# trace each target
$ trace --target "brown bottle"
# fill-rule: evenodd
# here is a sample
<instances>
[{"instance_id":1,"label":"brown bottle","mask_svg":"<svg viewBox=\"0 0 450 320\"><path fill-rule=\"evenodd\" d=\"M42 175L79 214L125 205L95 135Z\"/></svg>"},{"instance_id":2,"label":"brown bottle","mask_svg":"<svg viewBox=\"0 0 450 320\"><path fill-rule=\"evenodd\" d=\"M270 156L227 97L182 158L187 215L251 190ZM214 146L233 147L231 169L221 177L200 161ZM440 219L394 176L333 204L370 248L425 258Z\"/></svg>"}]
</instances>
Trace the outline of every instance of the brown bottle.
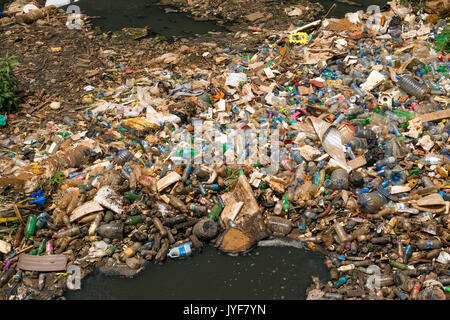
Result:
<instances>
[{"instance_id":1,"label":"brown bottle","mask_svg":"<svg viewBox=\"0 0 450 320\"><path fill-rule=\"evenodd\" d=\"M163 237L167 236L167 231L164 227L160 219L156 217L152 217L153 223L158 230L162 237Z\"/></svg>"},{"instance_id":2,"label":"brown bottle","mask_svg":"<svg viewBox=\"0 0 450 320\"><path fill-rule=\"evenodd\" d=\"M14 241L14 247L17 248L20 244L23 238L24 234L24 226L21 224L20 224L16 233Z\"/></svg>"},{"instance_id":3,"label":"brown bottle","mask_svg":"<svg viewBox=\"0 0 450 320\"><path fill-rule=\"evenodd\" d=\"M138 242L135 243L129 247L123 250L122 254L121 254L120 259L121 261L125 261L128 257L129 258L133 257L136 253L142 246L142 244Z\"/></svg>"},{"instance_id":4,"label":"brown bottle","mask_svg":"<svg viewBox=\"0 0 450 320\"><path fill-rule=\"evenodd\" d=\"M184 213L188 213L188 210L186 206L183 201L182 201L175 196L171 195L167 195L169 198L170 199L169 204L171 205L178 210Z\"/></svg>"}]
</instances>

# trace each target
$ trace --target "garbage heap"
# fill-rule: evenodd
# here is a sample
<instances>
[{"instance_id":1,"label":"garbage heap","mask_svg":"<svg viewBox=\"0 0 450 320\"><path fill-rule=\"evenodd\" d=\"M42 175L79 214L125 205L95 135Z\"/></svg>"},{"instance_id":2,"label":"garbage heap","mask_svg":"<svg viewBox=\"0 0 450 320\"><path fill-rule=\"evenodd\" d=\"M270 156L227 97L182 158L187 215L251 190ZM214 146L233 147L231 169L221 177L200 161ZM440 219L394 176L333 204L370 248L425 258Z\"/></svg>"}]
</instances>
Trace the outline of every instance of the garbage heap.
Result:
<instances>
[{"instance_id":1,"label":"garbage heap","mask_svg":"<svg viewBox=\"0 0 450 320\"><path fill-rule=\"evenodd\" d=\"M73 272L82 278L95 267L131 274L141 271L148 261L163 262L167 257L176 258L199 252L204 244L212 244L223 252L235 254L249 251L260 241L269 237L286 238L304 243L310 249L324 254L332 282L324 283L315 278L307 293L309 299L443 299L449 298L449 197L448 193L449 151L449 55L433 50L446 23L392 2L377 17L361 12L347 14L345 19L324 19L282 33L254 31L264 40L254 47L212 47L200 54L204 59L196 65L178 64L187 46L147 62L147 76L127 81L117 88L99 92L90 87L83 88L89 96L87 112L65 115L61 122L49 116L39 127L20 132L3 123L0 188L3 205L1 209L2 237L0 248L3 270L0 280L3 293L8 299L54 298L75 287ZM56 113L61 106L56 100L48 107ZM252 38L254 33L237 35Z\"/></svg>"}]
</instances>

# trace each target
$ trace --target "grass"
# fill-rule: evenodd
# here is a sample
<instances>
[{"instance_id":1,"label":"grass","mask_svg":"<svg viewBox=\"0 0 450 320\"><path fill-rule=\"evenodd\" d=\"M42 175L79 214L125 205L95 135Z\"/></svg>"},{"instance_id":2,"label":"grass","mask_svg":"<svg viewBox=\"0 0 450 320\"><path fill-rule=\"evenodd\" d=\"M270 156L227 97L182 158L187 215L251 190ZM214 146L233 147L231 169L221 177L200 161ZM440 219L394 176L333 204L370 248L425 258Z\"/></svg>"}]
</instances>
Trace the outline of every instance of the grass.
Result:
<instances>
[{"instance_id":1,"label":"grass","mask_svg":"<svg viewBox=\"0 0 450 320\"><path fill-rule=\"evenodd\" d=\"M6 112L10 113L18 108L19 98L16 94L16 90L18 87L18 82L14 77L11 71L12 67L19 65L19 61L15 60L16 56L10 56L7 52L5 58L0 58L0 112Z\"/></svg>"},{"instance_id":2,"label":"grass","mask_svg":"<svg viewBox=\"0 0 450 320\"><path fill-rule=\"evenodd\" d=\"M436 40L435 38L436 43L434 47L435 50L441 52L446 53L450 52L450 24L447 24L439 34L438 34Z\"/></svg>"}]
</instances>

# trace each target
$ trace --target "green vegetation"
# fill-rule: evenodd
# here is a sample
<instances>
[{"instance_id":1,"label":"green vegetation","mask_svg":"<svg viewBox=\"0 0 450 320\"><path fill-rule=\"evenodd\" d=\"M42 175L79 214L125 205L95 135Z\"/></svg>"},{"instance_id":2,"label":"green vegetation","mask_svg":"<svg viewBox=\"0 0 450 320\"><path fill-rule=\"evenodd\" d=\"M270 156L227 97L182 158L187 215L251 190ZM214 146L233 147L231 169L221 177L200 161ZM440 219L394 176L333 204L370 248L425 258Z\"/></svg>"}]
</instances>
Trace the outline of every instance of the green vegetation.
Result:
<instances>
[{"instance_id":1,"label":"green vegetation","mask_svg":"<svg viewBox=\"0 0 450 320\"><path fill-rule=\"evenodd\" d=\"M12 67L19 65L19 61L15 60L16 56L9 56L7 52L5 58L0 58L0 112L10 112L17 109L19 101L19 97L16 95L15 91L18 86L17 80L13 77L11 70Z\"/></svg>"},{"instance_id":2,"label":"green vegetation","mask_svg":"<svg viewBox=\"0 0 450 320\"><path fill-rule=\"evenodd\" d=\"M450 24L447 24L443 29L437 36L436 41L434 48L437 52L438 51L446 53L450 52Z\"/></svg>"}]
</instances>

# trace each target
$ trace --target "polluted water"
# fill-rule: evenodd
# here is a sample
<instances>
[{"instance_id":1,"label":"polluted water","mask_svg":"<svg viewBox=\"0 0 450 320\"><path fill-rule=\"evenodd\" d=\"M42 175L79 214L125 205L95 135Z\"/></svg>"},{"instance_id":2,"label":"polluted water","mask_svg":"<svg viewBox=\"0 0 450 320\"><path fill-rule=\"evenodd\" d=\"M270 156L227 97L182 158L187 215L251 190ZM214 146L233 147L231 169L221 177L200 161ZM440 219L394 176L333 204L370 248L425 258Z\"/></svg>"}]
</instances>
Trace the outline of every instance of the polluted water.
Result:
<instances>
[{"instance_id":1,"label":"polluted water","mask_svg":"<svg viewBox=\"0 0 450 320\"><path fill-rule=\"evenodd\" d=\"M202 253L182 259L168 261L163 265L148 263L143 270L131 279L123 276L107 276L97 271L82 280L81 290L67 292L67 300L118 299L200 299L255 299L259 300L286 299L297 300L306 298L305 290L311 282L311 276L326 280L329 276L323 257L318 252L314 252L307 249L291 247L277 247L269 246L259 247L248 253L237 257L224 254L209 246L205 246ZM280 245L278 242L266 245Z\"/></svg>"}]
</instances>

